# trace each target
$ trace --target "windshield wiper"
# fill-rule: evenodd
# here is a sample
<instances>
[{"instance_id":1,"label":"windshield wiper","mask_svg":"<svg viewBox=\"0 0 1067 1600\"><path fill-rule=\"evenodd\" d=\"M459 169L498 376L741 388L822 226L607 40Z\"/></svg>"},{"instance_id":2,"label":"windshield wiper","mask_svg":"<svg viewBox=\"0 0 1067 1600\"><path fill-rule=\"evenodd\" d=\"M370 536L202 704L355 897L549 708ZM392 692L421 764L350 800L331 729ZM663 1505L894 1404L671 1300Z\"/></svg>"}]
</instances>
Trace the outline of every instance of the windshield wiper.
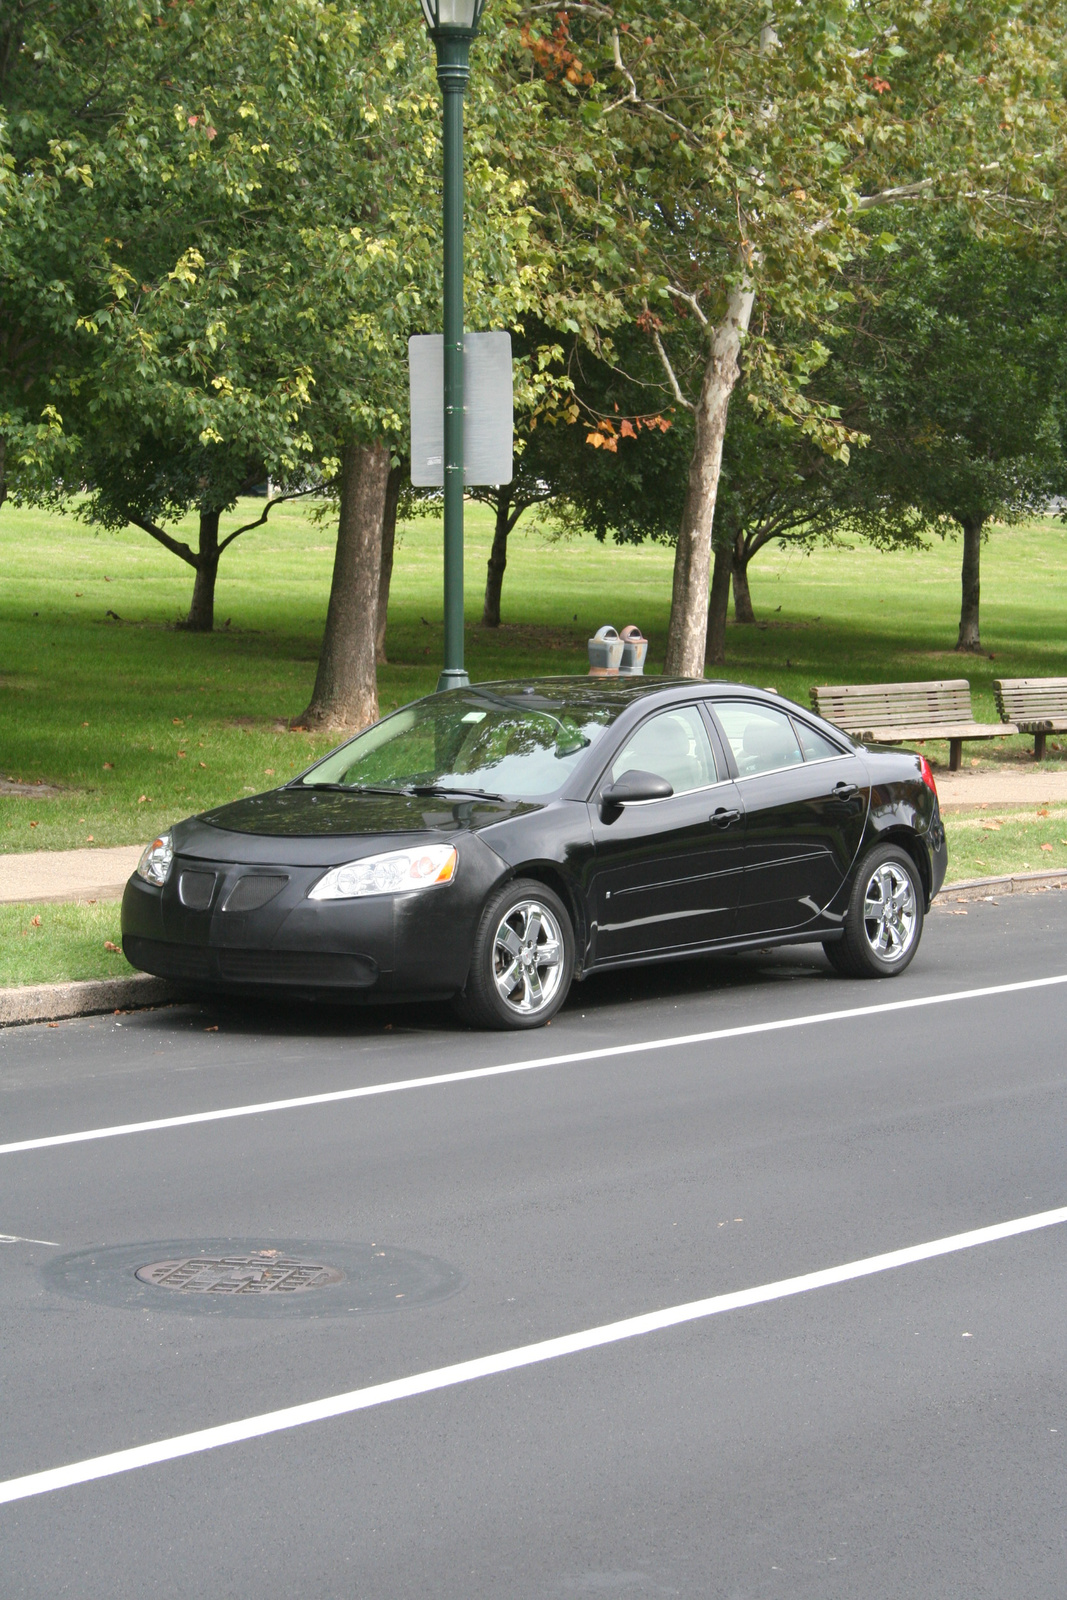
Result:
<instances>
[{"instance_id":1,"label":"windshield wiper","mask_svg":"<svg viewBox=\"0 0 1067 1600\"><path fill-rule=\"evenodd\" d=\"M336 782L320 782L318 783L298 783L293 787L324 791L340 792L350 794L364 794L390 796L407 795L412 793L411 789L395 787L353 784L347 784Z\"/></svg>"},{"instance_id":2,"label":"windshield wiper","mask_svg":"<svg viewBox=\"0 0 1067 1600\"><path fill-rule=\"evenodd\" d=\"M413 795L421 797L473 796L479 798L484 798L496 801L505 801L506 797L480 788L470 787L450 787L437 784L413 785L406 791Z\"/></svg>"}]
</instances>

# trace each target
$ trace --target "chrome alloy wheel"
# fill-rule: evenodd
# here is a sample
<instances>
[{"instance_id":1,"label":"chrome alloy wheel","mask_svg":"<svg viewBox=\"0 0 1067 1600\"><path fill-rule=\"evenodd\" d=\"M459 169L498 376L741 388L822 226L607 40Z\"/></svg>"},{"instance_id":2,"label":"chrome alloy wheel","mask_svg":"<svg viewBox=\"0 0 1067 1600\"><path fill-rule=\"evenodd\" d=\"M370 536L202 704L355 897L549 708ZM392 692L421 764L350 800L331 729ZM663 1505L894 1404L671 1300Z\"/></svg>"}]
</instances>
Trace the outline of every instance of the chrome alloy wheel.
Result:
<instances>
[{"instance_id":1,"label":"chrome alloy wheel","mask_svg":"<svg viewBox=\"0 0 1067 1600\"><path fill-rule=\"evenodd\" d=\"M499 994L510 1010L525 1016L537 1013L550 1004L562 981L564 944L562 931L552 911L539 901L531 899L521 901L509 909L497 928L493 945L493 976Z\"/></svg>"},{"instance_id":2,"label":"chrome alloy wheel","mask_svg":"<svg viewBox=\"0 0 1067 1600\"><path fill-rule=\"evenodd\" d=\"M916 894L912 879L902 866L892 860L879 865L871 875L864 893L863 922L866 939L873 953L887 963L897 963L909 952L915 937L918 920Z\"/></svg>"}]
</instances>

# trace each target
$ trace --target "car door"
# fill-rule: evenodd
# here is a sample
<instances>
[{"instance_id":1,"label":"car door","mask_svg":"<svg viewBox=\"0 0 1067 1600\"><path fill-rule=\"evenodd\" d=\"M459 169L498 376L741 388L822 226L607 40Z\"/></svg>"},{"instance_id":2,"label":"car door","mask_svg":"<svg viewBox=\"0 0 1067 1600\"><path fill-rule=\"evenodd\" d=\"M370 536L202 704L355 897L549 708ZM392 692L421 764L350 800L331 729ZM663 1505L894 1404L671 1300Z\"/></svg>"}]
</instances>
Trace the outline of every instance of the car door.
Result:
<instances>
[{"instance_id":1,"label":"car door","mask_svg":"<svg viewBox=\"0 0 1067 1600\"><path fill-rule=\"evenodd\" d=\"M739 937L794 931L817 919L840 889L861 842L870 798L869 779L860 757L843 750L800 717L758 701L718 699L708 703L735 764L745 817L745 866L737 924Z\"/></svg>"},{"instance_id":2,"label":"car door","mask_svg":"<svg viewBox=\"0 0 1067 1600\"><path fill-rule=\"evenodd\" d=\"M625 738L589 807L595 846L591 911L595 926L592 962L597 964L713 943L733 935L743 868L742 807L722 751L716 751L697 705L679 705L653 714ZM630 770L650 772L670 783L674 791L668 798L610 809L600 805L599 792Z\"/></svg>"}]
</instances>

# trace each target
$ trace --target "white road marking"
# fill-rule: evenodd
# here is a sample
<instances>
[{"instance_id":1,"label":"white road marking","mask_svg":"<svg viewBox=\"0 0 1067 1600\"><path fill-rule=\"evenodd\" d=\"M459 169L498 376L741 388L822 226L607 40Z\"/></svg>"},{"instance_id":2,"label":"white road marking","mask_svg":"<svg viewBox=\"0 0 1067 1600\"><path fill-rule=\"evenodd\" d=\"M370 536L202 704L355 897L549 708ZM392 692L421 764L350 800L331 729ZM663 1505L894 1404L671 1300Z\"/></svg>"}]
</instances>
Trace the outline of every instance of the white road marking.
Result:
<instances>
[{"instance_id":1,"label":"white road marking","mask_svg":"<svg viewBox=\"0 0 1067 1600\"><path fill-rule=\"evenodd\" d=\"M143 1445L0 1482L0 1504L7 1503L389 1403L560 1358L731 1311L775 1301L1067 1222L1067 1206L744 1290L692 1302L383 1383Z\"/></svg>"},{"instance_id":2,"label":"white road marking","mask_svg":"<svg viewBox=\"0 0 1067 1600\"><path fill-rule=\"evenodd\" d=\"M304 1108L407 1091L430 1088L565 1065L693 1045L1021 992L1066 984L1067 974L732 1027L629 1044L622 1044L478 1068L245 1105L91 1129L0 1144L0 1155L9 1155L51 1147Z\"/></svg>"},{"instance_id":3,"label":"white road marking","mask_svg":"<svg viewBox=\"0 0 1067 1600\"><path fill-rule=\"evenodd\" d=\"M8 1235L4 1234L0 1234L0 1244L10 1244L18 1242L26 1242L49 1246L57 1248L60 1246L56 1242Z\"/></svg>"}]
</instances>

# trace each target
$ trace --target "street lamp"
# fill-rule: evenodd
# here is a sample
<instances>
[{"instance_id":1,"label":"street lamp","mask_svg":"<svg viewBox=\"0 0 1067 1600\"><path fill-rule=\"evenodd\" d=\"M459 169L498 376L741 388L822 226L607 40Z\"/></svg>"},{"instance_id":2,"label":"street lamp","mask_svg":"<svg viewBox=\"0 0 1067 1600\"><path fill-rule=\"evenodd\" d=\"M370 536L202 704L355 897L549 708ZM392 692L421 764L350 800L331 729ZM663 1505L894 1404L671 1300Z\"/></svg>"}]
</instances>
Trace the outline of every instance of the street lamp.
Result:
<instances>
[{"instance_id":1,"label":"street lamp","mask_svg":"<svg viewBox=\"0 0 1067 1600\"><path fill-rule=\"evenodd\" d=\"M443 362L444 393L444 663L437 690L466 686L470 680L464 668L463 535L464 495L464 391L463 198L463 101L469 76L469 52L484 6L484 0L419 0L437 53L437 76L443 92Z\"/></svg>"}]
</instances>

